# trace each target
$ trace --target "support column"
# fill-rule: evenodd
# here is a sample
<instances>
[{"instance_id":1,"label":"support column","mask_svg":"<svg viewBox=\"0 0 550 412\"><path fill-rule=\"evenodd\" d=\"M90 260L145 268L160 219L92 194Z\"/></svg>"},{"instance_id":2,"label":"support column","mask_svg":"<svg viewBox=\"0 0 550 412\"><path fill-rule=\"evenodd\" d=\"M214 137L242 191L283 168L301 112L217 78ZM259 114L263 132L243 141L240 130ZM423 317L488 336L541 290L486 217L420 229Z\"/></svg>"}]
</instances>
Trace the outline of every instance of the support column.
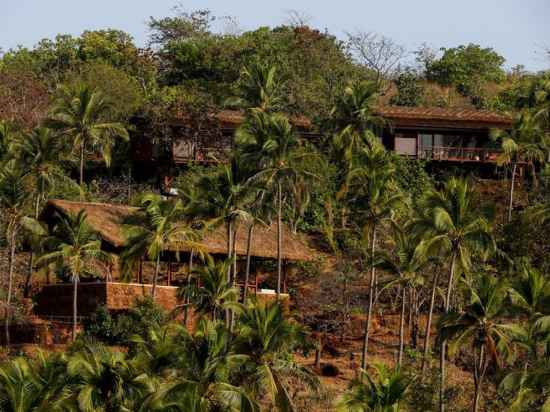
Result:
<instances>
[{"instance_id":1,"label":"support column","mask_svg":"<svg viewBox=\"0 0 550 412\"><path fill-rule=\"evenodd\" d=\"M283 293L287 293L287 259L283 260Z\"/></svg>"}]
</instances>

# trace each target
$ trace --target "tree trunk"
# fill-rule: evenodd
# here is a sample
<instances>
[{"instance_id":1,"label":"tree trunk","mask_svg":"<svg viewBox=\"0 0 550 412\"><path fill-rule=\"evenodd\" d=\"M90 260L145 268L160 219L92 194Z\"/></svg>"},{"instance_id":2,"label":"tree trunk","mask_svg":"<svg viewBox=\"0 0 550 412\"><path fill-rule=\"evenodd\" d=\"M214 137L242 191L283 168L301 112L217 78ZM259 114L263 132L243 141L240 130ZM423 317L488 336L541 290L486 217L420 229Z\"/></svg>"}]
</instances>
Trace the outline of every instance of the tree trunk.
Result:
<instances>
[{"instance_id":1,"label":"tree trunk","mask_svg":"<svg viewBox=\"0 0 550 412\"><path fill-rule=\"evenodd\" d=\"M237 226L236 224L233 233L233 252L232 250L233 258L233 263L232 261L233 271L231 285L235 289L237 282L237 254L236 250L237 238ZM236 314L234 310L230 310L230 331L233 332L235 324L236 319Z\"/></svg>"},{"instance_id":2,"label":"tree trunk","mask_svg":"<svg viewBox=\"0 0 550 412\"><path fill-rule=\"evenodd\" d=\"M11 346L10 345L10 332L9 332L11 313L11 300L13 289L13 277L15 257L15 249L16 245L15 241L16 237L16 231L14 227L11 234L9 243L10 245L10 253L8 261L9 266L8 291L6 300L5 319L5 342L7 347Z\"/></svg>"},{"instance_id":3,"label":"tree trunk","mask_svg":"<svg viewBox=\"0 0 550 412\"><path fill-rule=\"evenodd\" d=\"M478 359L476 361L476 365L474 365L474 381L475 387L473 407L473 412L478 412L479 408L480 399L482 391L481 391L487 366L485 351L483 344L480 348L479 353Z\"/></svg>"},{"instance_id":4,"label":"tree trunk","mask_svg":"<svg viewBox=\"0 0 550 412\"><path fill-rule=\"evenodd\" d=\"M25 281L24 292L24 298L28 298L30 293L30 289L33 272L34 260L34 254L31 246L31 250L29 254L29 259L27 276ZM34 219L38 219L39 215L40 195L41 194L37 194L35 200L35 208ZM43 191L43 182L42 184L42 193Z\"/></svg>"},{"instance_id":5,"label":"tree trunk","mask_svg":"<svg viewBox=\"0 0 550 412\"><path fill-rule=\"evenodd\" d=\"M76 338L77 330L77 315L78 307L77 309L78 297L77 299L79 277L75 274L73 274L73 315L72 336L72 341L74 342Z\"/></svg>"},{"instance_id":6,"label":"tree trunk","mask_svg":"<svg viewBox=\"0 0 550 412\"><path fill-rule=\"evenodd\" d=\"M84 155L85 153L84 142L82 142L80 148L80 169L79 180L81 189L81 191L83 187L84 171Z\"/></svg>"},{"instance_id":7,"label":"tree trunk","mask_svg":"<svg viewBox=\"0 0 550 412\"><path fill-rule=\"evenodd\" d=\"M233 247L234 238L233 240L233 221L230 219L227 225L227 229L228 243L227 242L228 252L227 250L228 260L227 279L228 285L231 285L232 257ZM229 309L225 309L225 325L228 329L230 327L231 319L231 314Z\"/></svg>"},{"instance_id":8,"label":"tree trunk","mask_svg":"<svg viewBox=\"0 0 550 412\"><path fill-rule=\"evenodd\" d=\"M232 266L231 262L233 249L233 224L232 220L230 220L227 225L227 234L228 238L227 243L227 258L229 262L229 265L227 271L227 281L229 285L231 282L231 272Z\"/></svg>"},{"instance_id":9,"label":"tree trunk","mask_svg":"<svg viewBox=\"0 0 550 412\"><path fill-rule=\"evenodd\" d=\"M440 349L440 381L439 408L440 412L445 412L445 405L444 394L445 390L446 366L446 341L442 339ZM452 253L449 277L447 288L447 292L445 304L445 314L449 313L451 305L451 297L455 266L456 257L456 253L454 252Z\"/></svg>"},{"instance_id":10,"label":"tree trunk","mask_svg":"<svg viewBox=\"0 0 550 412\"><path fill-rule=\"evenodd\" d=\"M345 339L346 325L348 320L349 312L348 286L348 280L347 276L344 276L344 285L342 293L342 301L343 305L341 330L340 341L343 343Z\"/></svg>"},{"instance_id":11,"label":"tree trunk","mask_svg":"<svg viewBox=\"0 0 550 412\"><path fill-rule=\"evenodd\" d=\"M368 349L370 328L372 313L374 302L375 280L376 275L374 263L374 259L376 240L376 227L377 226L373 225L371 239L371 274L369 288L369 298L367 312L367 316L363 346L362 358L361 365L362 369L366 369L367 363Z\"/></svg>"},{"instance_id":12,"label":"tree trunk","mask_svg":"<svg viewBox=\"0 0 550 412\"><path fill-rule=\"evenodd\" d=\"M277 288L276 292L277 296L277 302L280 298L281 289L282 269L282 187L281 182L278 182L277 191Z\"/></svg>"},{"instance_id":13,"label":"tree trunk","mask_svg":"<svg viewBox=\"0 0 550 412\"><path fill-rule=\"evenodd\" d=\"M322 350L323 346L322 337L321 333L319 333L316 351L315 354L315 367L319 372L321 368L321 364Z\"/></svg>"},{"instance_id":14,"label":"tree trunk","mask_svg":"<svg viewBox=\"0 0 550 412\"><path fill-rule=\"evenodd\" d=\"M405 318L406 300L406 296L407 288L404 286L402 286L402 293L401 300L402 298L401 307L400 323L399 340L399 345L398 364L398 368L401 368L403 356L404 348L404 326Z\"/></svg>"},{"instance_id":15,"label":"tree trunk","mask_svg":"<svg viewBox=\"0 0 550 412\"><path fill-rule=\"evenodd\" d=\"M153 280L152 291L153 292L151 294L154 301L156 294L156 289L158 281L158 277L160 269L160 252L159 255L157 257L155 265L155 271Z\"/></svg>"},{"instance_id":16,"label":"tree trunk","mask_svg":"<svg viewBox=\"0 0 550 412\"><path fill-rule=\"evenodd\" d=\"M427 322L425 332L424 347L422 365L421 369L423 375L426 368L429 349L430 347L429 343L430 339L431 329L431 325L433 317L433 313L435 302L436 292L439 279L439 271L437 271L434 277L431 293L430 303Z\"/></svg>"},{"instance_id":17,"label":"tree trunk","mask_svg":"<svg viewBox=\"0 0 550 412\"><path fill-rule=\"evenodd\" d=\"M187 278L186 283L187 287L184 302L185 306L184 311L184 325L187 327L188 318L190 301L190 294L189 287L190 289L191 278L193 267L194 250L190 250L189 264Z\"/></svg>"},{"instance_id":18,"label":"tree trunk","mask_svg":"<svg viewBox=\"0 0 550 412\"><path fill-rule=\"evenodd\" d=\"M412 288L411 293L411 302L410 304L413 308L412 324L410 336L411 347L414 349L417 349L418 343L419 321L419 298L416 289Z\"/></svg>"},{"instance_id":19,"label":"tree trunk","mask_svg":"<svg viewBox=\"0 0 550 412\"><path fill-rule=\"evenodd\" d=\"M508 217L508 223L511 222L512 218L513 202L514 193L515 179L517 167L517 163L514 163L512 168L512 172L510 188L509 196Z\"/></svg>"},{"instance_id":20,"label":"tree trunk","mask_svg":"<svg viewBox=\"0 0 550 412\"><path fill-rule=\"evenodd\" d=\"M245 274L245 278L243 294L243 303L246 304L247 300L248 289L250 272L251 260L251 247L253 232L254 224L252 223L249 227L248 231L247 246L246 267Z\"/></svg>"},{"instance_id":21,"label":"tree trunk","mask_svg":"<svg viewBox=\"0 0 550 412\"><path fill-rule=\"evenodd\" d=\"M128 170L128 179L127 196L127 200L128 204L130 204L131 196L132 175L132 169L131 165L129 165Z\"/></svg>"}]
</instances>

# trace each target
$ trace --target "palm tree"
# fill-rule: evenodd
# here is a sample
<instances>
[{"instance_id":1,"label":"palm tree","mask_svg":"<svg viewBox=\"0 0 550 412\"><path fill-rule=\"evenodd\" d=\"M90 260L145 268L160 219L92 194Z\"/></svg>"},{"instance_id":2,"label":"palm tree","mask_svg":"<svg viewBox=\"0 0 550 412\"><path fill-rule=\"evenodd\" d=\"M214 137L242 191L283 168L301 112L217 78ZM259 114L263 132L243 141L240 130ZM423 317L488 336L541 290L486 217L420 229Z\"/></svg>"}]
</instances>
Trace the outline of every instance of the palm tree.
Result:
<instances>
[{"instance_id":1,"label":"palm tree","mask_svg":"<svg viewBox=\"0 0 550 412\"><path fill-rule=\"evenodd\" d=\"M525 262L521 262L518 266L519 276L515 277L510 286L509 291L510 299L514 307L527 316L532 320L536 320L542 317L550 315L549 307L550 299L550 280L542 273Z\"/></svg>"},{"instance_id":2,"label":"palm tree","mask_svg":"<svg viewBox=\"0 0 550 412\"><path fill-rule=\"evenodd\" d=\"M249 358L249 365L251 369L245 386L250 388L251 393L256 395L266 388L274 405L281 411L296 411L284 377L289 375L300 377L302 381L315 389L318 385L318 381L310 371L290 360L288 354L301 345L305 345L305 333L299 325L286 321L280 302L273 302L266 304L258 303L254 305L249 305L239 318L240 322L235 344L238 352L247 354Z\"/></svg>"},{"instance_id":3,"label":"palm tree","mask_svg":"<svg viewBox=\"0 0 550 412\"><path fill-rule=\"evenodd\" d=\"M241 72L241 78L238 84L240 97L232 98L227 101L227 105L245 108L256 108L265 112L272 111L277 111L281 107L282 101L281 84L277 76L277 72L275 67L260 61L256 61L243 68Z\"/></svg>"},{"instance_id":4,"label":"palm tree","mask_svg":"<svg viewBox=\"0 0 550 412\"><path fill-rule=\"evenodd\" d=\"M111 122L108 117L111 106L102 94L84 85L80 85L73 90L65 87L60 88L61 94L52 112L52 116L45 121L46 125L72 139L72 148L78 154L80 166L79 171L79 182L82 188L84 178L85 157L88 151L98 151L109 168L111 161L111 152L116 138L129 139L128 131L121 123Z\"/></svg>"},{"instance_id":5,"label":"palm tree","mask_svg":"<svg viewBox=\"0 0 550 412\"><path fill-rule=\"evenodd\" d=\"M227 282L226 277L228 270L232 264L232 260L228 259L224 261L216 262L209 256L207 256L205 265L194 270L193 274L196 278L198 284L187 285L179 291L179 295L186 295L190 297L190 301L194 304L198 313L202 315L210 315L212 321L219 320L224 310L238 308L237 301L238 291Z\"/></svg>"},{"instance_id":6,"label":"palm tree","mask_svg":"<svg viewBox=\"0 0 550 412\"><path fill-rule=\"evenodd\" d=\"M386 288L397 284L401 290L401 304L399 334L399 340L398 367L401 367L404 349L404 329L407 291L415 290L424 283L424 279L420 272L425 264L425 260L420 257L416 252L416 239L406 234L403 230L396 228L393 235L393 240L395 244L394 252L391 255L383 252L377 254L374 262L374 266L394 276L394 280L392 280L385 286ZM411 301L408 305L412 305Z\"/></svg>"},{"instance_id":7,"label":"palm tree","mask_svg":"<svg viewBox=\"0 0 550 412\"><path fill-rule=\"evenodd\" d=\"M526 216L529 221L538 223L545 224L550 221L550 204L546 203L547 204L542 204L536 205L531 207L526 210Z\"/></svg>"},{"instance_id":8,"label":"palm tree","mask_svg":"<svg viewBox=\"0 0 550 412\"><path fill-rule=\"evenodd\" d=\"M49 129L43 128L37 128L15 140L12 150L17 153L17 157L22 163L24 168L27 172L26 176L34 190L34 218L38 220L41 203L45 201L47 193L53 188L57 181L73 181L66 177L65 172L60 164L63 159L63 149L61 139ZM24 295L28 297L33 269L33 259L34 255L31 250L29 261L29 270L25 285Z\"/></svg>"},{"instance_id":9,"label":"palm tree","mask_svg":"<svg viewBox=\"0 0 550 412\"><path fill-rule=\"evenodd\" d=\"M511 357L512 341L515 336L523 335L521 328L517 325L502 322L502 318L506 310L506 286L501 282L497 281L493 275L485 273L479 279L474 286L470 286L469 291L470 296L468 305L461 313L451 312L441 318L438 326L440 339L450 341L449 350L449 355L453 356L457 349L465 345L471 345L474 355L473 375L475 387L473 406L473 411L477 412L479 408L480 397L488 366L492 360L496 365L502 366L502 356Z\"/></svg>"},{"instance_id":10,"label":"palm tree","mask_svg":"<svg viewBox=\"0 0 550 412\"><path fill-rule=\"evenodd\" d=\"M242 222L250 222L251 218L248 208L254 200L255 193L250 184L246 179L237 163L233 161L230 165L225 165L213 173L200 176L195 184L195 190L188 195L189 213L197 217L203 217L207 219L207 230L225 223L227 234L227 258L236 260L235 254L237 225ZM230 268L229 266L227 283L231 283ZM237 273L232 273L234 278Z\"/></svg>"},{"instance_id":11,"label":"palm tree","mask_svg":"<svg viewBox=\"0 0 550 412\"><path fill-rule=\"evenodd\" d=\"M375 113L375 108L378 90L378 87L375 82L367 81L359 81L344 88L343 93L336 96L336 100L330 114L334 129L342 131L348 128L359 134L366 131L370 131L378 134L385 121Z\"/></svg>"},{"instance_id":12,"label":"palm tree","mask_svg":"<svg viewBox=\"0 0 550 412\"><path fill-rule=\"evenodd\" d=\"M511 397L508 409L510 411L518 411L535 410L546 411L550 406L550 396L548 395L550 390L550 360L547 357L533 364L526 364L519 370L513 371L506 375L500 383L499 387L499 391L502 395Z\"/></svg>"},{"instance_id":13,"label":"palm tree","mask_svg":"<svg viewBox=\"0 0 550 412\"><path fill-rule=\"evenodd\" d=\"M375 370L378 378L374 381L367 372L362 370L359 377L352 382L350 391L343 396L338 405L337 410L343 412L399 412L399 404L405 397L412 380L398 368L392 370L382 365L375 365Z\"/></svg>"},{"instance_id":14,"label":"palm tree","mask_svg":"<svg viewBox=\"0 0 550 412\"><path fill-rule=\"evenodd\" d=\"M445 304L445 313L449 312L451 308L451 298L456 274L459 270L466 272L470 269L473 255L477 253L484 254L495 247L488 220L479 209L475 202L473 190L466 180L452 178L445 183L441 191L429 190L421 200L418 207L418 216L414 218L411 224L411 229L415 235L424 238L418 246L418 252L422 256L444 255L449 257L449 274L447 285ZM446 344L444 338L441 342L440 358L441 378L440 397L440 411L444 412L445 360L445 352ZM428 339L431 325L427 325L426 339Z\"/></svg>"},{"instance_id":15,"label":"palm tree","mask_svg":"<svg viewBox=\"0 0 550 412\"><path fill-rule=\"evenodd\" d=\"M545 354L548 353L550 334L550 282L545 275L525 262L521 262L517 265L518 275L514 277L508 290L508 293L513 311L528 318L527 334L521 343L525 345L536 362L539 357L539 343L542 342L545 349Z\"/></svg>"},{"instance_id":16,"label":"palm tree","mask_svg":"<svg viewBox=\"0 0 550 412\"><path fill-rule=\"evenodd\" d=\"M126 236L126 245L121 257L123 272L127 274L133 270L137 262L145 256L151 261L155 262L155 270L152 288L152 297L155 298L160 268L160 261L162 253L170 247L178 251L188 247L195 248L200 247L195 243L199 237L198 233L186 220L185 208L180 200L164 200L156 194L148 194L143 197L141 204L143 213L131 217L126 223L124 229Z\"/></svg>"},{"instance_id":17,"label":"palm tree","mask_svg":"<svg viewBox=\"0 0 550 412\"><path fill-rule=\"evenodd\" d=\"M550 80L547 76L540 81L538 90L535 91L534 95L536 108L535 113L536 118L542 120L542 126L546 126L550 125Z\"/></svg>"},{"instance_id":18,"label":"palm tree","mask_svg":"<svg viewBox=\"0 0 550 412\"><path fill-rule=\"evenodd\" d=\"M391 220L396 211L404 202L404 198L393 183L393 177L395 169L391 161L391 155L382 147L377 145L370 148L364 148L359 155L359 165L350 173L350 193L352 197L352 203L357 204L358 215L363 225L363 232L369 240L369 259L372 264L375 258L378 229L383 222ZM373 307L375 303L376 270L375 265L371 264L371 269L369 287L369 296L362 357L362 368L366 369L368 352L370 328Z\"/></svg>"},{"instance_id":19,"label":"palm tree","mask_svg":"<svg viewBox=\"0 0 550 412\"><path fill-rule=\"evenodd\" d=\"M172 352L166 352L167 346L160 340L161 354L171 356L172 361L164 364L161 374L170 377L161 382L158 388L145 398L142 404L141 411L167 411L190 410L204 412L210 411L241 410L258 411L258 406L250 398L244 390L231 383L231 376L247 361L248 357L234 352L231 343L231 336L227 328L223 324L202 319L199 323L196 332L190 336L184 329L180 327L179 334L167 339L178 343L170 347ZM185 404L189 404L198 409L182 409ZM156 348L149 348L144 350L156 352Z\"/></svg>"},{"instance_id":20,"label":"palm tree","mask_svg":"<svg viewBox=\"0 0 550 412\"><path fill-rule=\"evenodd\" d=\"M497 160L497 164L502 165L507 165L511 167L511 177L509 193L508 216L508 223L512 218L515 183L517 168L520 163L525 163L532 168L533 178L535 178L535 165L545 163L550 146L550 140L542 128L534 114L528 111L522 111L514 120L511 132L502 130L493 132L493 138L501 140L502 153Z\"/></svg>"},{"instance_id":21,"label":"palm tree","mask_svg":"<svg viewBox=\"0 0 550 412\"><path fill-rule=\"evenodd\" d=\"M55 262L61 267L67 267L71 275L73 286L73 320L72 339L75 340L77 329L78 299L78 284L80 280L80 276L86 272L94 272L96 263L100 262L111 263L112 260L110 255L101 250L101 241L96 232L92 230L86 221L86 214L82 209L77 215L60 216L57 224L53 227L52 234L45 240L47 252L40 257L37 261L37 265Z\"/></svg>"},{"instance_id":22,"label":"palm tree","mask_svg":"<svg viewBox=\"0 0 550 412\"><path fill-rule=\"evenodd\" d=\"M65 373L65 363L60 357L51 355L47 357L40 351L35 358L19 357L0 364L0 410L8 412L30 411L41 412L68 410L71 403L69 399L69 393L64 390L68 382Z\"/></svg>"},{"instance_id":23,"label":"palm tree","mask_svg":"<svg viewBox=\"0 0 550 412\"><path fill-rule=\"evenodd\" d=\"M365 147L370 147L375 144L379 135L386 123L383 118L377 115L374 108L377 99L378 87L375 82L361 81L347 86L337 97L330 114L331 122L334 132L332 144L336 154L345 163L347 174L353 167L354 156Z\"/></svg>"},{"instance_id":24,"label":"palm tree","mask_svg":"<svg viewBox=\"0 0 550 412\"><path fill-rule=\"evenodd\" d=\"M11 162L0 171L0 206L3 210L5 221L6 236L9 252L7 273L8 271L8 287L5 308L5 335L6 345L10 345L10 339L9 328L11 313L11 302L13 291L15 255L18 237L23 229L36 230L40 230L38 223L33 219L29 218L27 214L29 205L30 193L26 191L24 184L25 174Z\"/></svg>"},{"instance_id":25,"label":"palm tree","mask_svg":"<svg viewBox=\"0 0 550 412\"><path fill-rule=\"evenodd\" d=\"M124 410L136 410L140 398L148 392L146 376L142 374L127 361L124 353L109 350L102 346L86 345L68 357L66 372L72 383L71 392L80 411L90 411L103 410L107 411Z\"/></svg>"},{"instance_id":26,"label":"palm tree","mask_svg":"<svg viewBox=\"0 0 550 412\"><path fill-rule=\"evenodd\" d=\"M282 234L283 187L291 185L297 175L305 172L300 167L300 161L311 154L300 151L300 141L294 132L289 121L285 116L278 114L269 114L257 109L251 109L245 123L236 131L236 140L242 162L250 162L258 172L251 179L264 182L267 187L274 188L277 213L277 296L279 298L281 292L283 243Z\"/></svg>"},{"instance_id":27,"label":"palm tree","mask_svg":"<svg viewBox=\"0 0 550 412\"><path fill-rule=\"evenodd\" d=\"M10 152L11 146L13 142L18 136L18 135L8 122L0 120L0 158L5 160L6 155Z\"/></svg>"}]
</instances>

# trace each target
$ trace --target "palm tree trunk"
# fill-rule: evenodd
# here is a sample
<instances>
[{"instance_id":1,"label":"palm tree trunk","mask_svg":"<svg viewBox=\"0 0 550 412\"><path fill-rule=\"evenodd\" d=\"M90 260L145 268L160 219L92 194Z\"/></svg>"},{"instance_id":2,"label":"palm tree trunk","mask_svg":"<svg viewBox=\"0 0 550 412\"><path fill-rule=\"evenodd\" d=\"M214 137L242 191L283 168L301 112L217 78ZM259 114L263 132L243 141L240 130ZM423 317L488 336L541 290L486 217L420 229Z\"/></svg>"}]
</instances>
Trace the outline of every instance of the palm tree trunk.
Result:
<instances>
[{"instance_id":1,"label":"palm tree trunk","mask_svg":"<svg viewBox=\"0 0 550 412\"><path fill-rule=\"evenodd\" d=\"M231 284L234 289L236 287L237 279L237 255L236 251L237 237L237 226L236 224L233 233L233 252L232 250L233 258L233 263L232 261L233 271L232 280ZM233 332L235 324L236 316L235 311L231 309L230 314L230 331Z\"/></svg>"},{"instance_id":2,"label":"palm tree trunk","mask_svg":"<svg viewBox=\"0 0 550 412\"><path fill-rule=\"evenodd\" d=\"M159 255L157 257L155 265L155 271L153 281L152 290L152 294L151 294L154 301L156 294L156 289L158 281L158 277L160 269L160 252Z\"/></svg>"},{"instance_id":3,"label":"palm tree trunk","mask_svg":"<svg viewBox=\"0 0 550 412\"><path fill-rule=\"evenodd\" d=\"M249 279L250 275L251 257L251 247L253 232L254 224L252 223L249 227L248 231L246 264L245 277L243 295L243 304L244 302L246 305L248 291Z\"/></svg>"},{"instance_id":4,"label":"palm tree trunk","mask_svg":"<svg viewBox=\"0 0 550 412\"><path fill-rule=\"evenodd\" d=\"M75 274L73 274L73 315L72 336L72 341L74 342L76 338L77 330L77 316L78 310L77 306L78 300L77 296L78 292L78 285L79 277Z\"/></svg>"},{"instance_id":5,"label":"palm tree trunk","mask_svg":"<svg viewBox=\"0 0 550 412\"><path fill-rule=\"evenodd\" d=\"M189 287L190 289L191 278L193 267L194 250L191 250L190 253L188 271L186 283L187 287L184 303L185 304L184 313L184 325L187 326L189 310L190 299L189 292L190 294Z\"/></svg>"},{"instance_id":6,"label":"palm tree trunk","mask_svg":"<svg viewBox=\"0 0 550 412\"><path fill-rule=\"evenodd\" d=\"M277 297L278 302L280 298L281 289L282 269L282 187L281 182L278 182L277 191L277 291L276 289Z\"/></svg>"},{"instance_id":7,"label":"palm tree trunk","mask_svg":"<svg viewBox=\"0 0 550 412\"><path fill-rule=\"evenodd\" d=\"M10 245L9 266L8 291L6 300L5 319L5 343L8 348L10 344L10 334L9 330L10 326L11 308L11 299L13 291L13 277L15 257L15 249L16 245L15 241L16 237L16 231L14 227L10 236Z\"/></svg>"},{"instance_id":8,"label":"palm tree trunk","mask_svg":"<svg viewBox=\"0 0 550 412\"><path fill-rule=\"evenodd\" d=\"M514 193L515 179L517 167L517 163L515 161L512 168L512 173L510 187L509 197L508 216L508 223L511 222L512 218L513 202Z\"/></svg>"},{"instance_id":9,"label":"palm tree trunk","mask_svg":"<svg viewBox=\"0 0 550 412\"><path fill-rule=\"evenodd\" d=\"M413 308L412 324L410 334L410 339L412 349L417 349L418 343L419 321L419 297L417 292L415 288L412 288L411 298L411 302L410 304Z\"/></svg>"},{"instance_id":10,"label":"palm tree trunk","mask_svg":"<svg viewBox=\"0 0 550 412\"><path fill-rule=\"evenodd\" d=\"M227 249L228 260L227 279L228 285L231 285L231 278L232 264L231 259L234 257L232 256L233 250L233 241L234 243L233 234L233 221L229 220L227 227L228 244L227 242L228 251ZM229 309L225 309L225 325L228 329L231 325L231 314Z\"/></svg>"},{"instance_id":11,"label":"palm tree trunk","mask_svg":"<svg viewBox=\"0 0 550 412\"><path fill-rule=\"evenodd\" d=\"M369 289L369 298L367 312L367 316L363 346L362 360L361 365L362 369L366 369L367 363L368 350L370 329L372 313L374 302L375 280L376 275L374 263L374 259L376 240L376 225L374 224L372 229L371 242L371 273Z\"/></svg>"},{"instance_id":12,"label":"palm tree trunk","mask_svg":"<svg viewBox=\"0 0 550 412\"><path fill-rule=\"evenodd\" d=\"M233 223L230 219L227 225L227 258L230 262L232 258L233 246ZM229 285L231 282L231 271L232 267L231 262L228 267L227 276L227 281Z\"/></svg>"},{"instance_id":13,"label":"palm tree trunk","mask_svg":"<svg viewBox=\"0 0 550 412\"><path fill-rule=\"evenodd\" d=\"M82 142L80 148L80 162L79 179L81 190L82 190L84 175L84 152L85 154L84 146L84 142Z\"/></svg>"},{"instance_id":14,"label":"palm tree trunk","mask_svg":"<svg viewBox=\"0 0 550 412\"><path fill-rule=\"evenodd\" d=\"M398 364L398 368L401 368L403 356L404 348L404 327L405 317L406 299L406 295L407 289L404 285L402 288L402 293L401 300L402 298L401 307L400 323L399 340L399 345Z\"/></svg>"},{"instance_id":15,"label":"palm tree trunk","mask_svg":"<svg viewBox=\"0 0 550 412\"><path fill-rule=\"evenodd\" d=\"M440 349L440 385L439 404L439 408L440 412L445 412L445 404L444 395L445 389L446 367L446 341L442 339ZM454 252L452 253L449 277L447 288L447 292L445 304L445 313L449 313L451 305L451 297L454 274L456 259L456 253Z\"/></svg>"},{"instance_id":16,"label":"palm tree trunk","mask_svg":"<svg viewBox=\"0 0 550 412\"><path fill-rule=\"evenodd\" d=\"M29 297L31 281L33 272L34 260L34 254L31 246L31 250L29 254L29 259L27 276L25 281L24 292L24 297L27 298ZM39 215L40 193L36 195L35 202L35 208L34 219L38 219ZM42 183L42 193L43 191L43 181Z\"/></svg>"},{"instance_id":17,"label":"palm tree trunk","mask_svg":"<svg viewBox=\"0 0 550 412\"><path fill-rule=\"evenodd\" d=\"M430 345L429 345L431 330L431 326L433 317L433 313L435 302L436 293L439 277L439 271L437 271L435 275L431 292L430 304L429 309L427 322L425 332L424 347L422 365L421 369L423 374L425 372Z\"/></svg>"},{"instance_id":18,"label":"palm tree trunk","mask_svg":"<svg viewBox=\"0 0 550 412\"><path fill-rule=\"evenodd\" d=\"M474 365L474 375L475 389L473 407L473 412L477 412L479 408L479 404L481 392L482 385L484 376L484 366L485 361L484 350L484 346L482 345L479 351L479 359L476 360L476 365Z\"/></svg>"}]
</instances>

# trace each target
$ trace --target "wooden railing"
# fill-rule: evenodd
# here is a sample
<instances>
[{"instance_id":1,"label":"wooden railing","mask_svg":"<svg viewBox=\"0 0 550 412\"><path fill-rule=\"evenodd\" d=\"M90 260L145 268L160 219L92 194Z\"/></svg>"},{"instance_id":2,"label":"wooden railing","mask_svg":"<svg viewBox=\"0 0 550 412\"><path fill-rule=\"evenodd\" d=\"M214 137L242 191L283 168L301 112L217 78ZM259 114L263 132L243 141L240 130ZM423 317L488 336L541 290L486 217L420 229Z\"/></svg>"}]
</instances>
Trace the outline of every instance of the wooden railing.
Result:
<instances>
[{"instance_id":1,"label":"wooden railing","mask_svg":"<svg viewBox=\"0 0 550 412\"><path fill-rule=\"evenodd\" d=\"M502 151L498 149L490 148L478 148L452 147L434 146L432 147L425 147L420 150L418 157L423 159L432 160L472 162L487 162L491 163L495 162Z\"/></svg>"},{"instance_id":2,"label":"wooden railing","mask_svg":"<svg viewBox=\"0 0 550 412\"><path fill-rule=\"evenodd\" d=\"M173 161L177 164L183 164L192 162L203 163L203 164L210 163L217 163L225 161L229 158L229 150L224 148L212 147L202 147L201 149L197 149L191 154L185 155L173 153Z\"/></svg>"}]
</instances>

